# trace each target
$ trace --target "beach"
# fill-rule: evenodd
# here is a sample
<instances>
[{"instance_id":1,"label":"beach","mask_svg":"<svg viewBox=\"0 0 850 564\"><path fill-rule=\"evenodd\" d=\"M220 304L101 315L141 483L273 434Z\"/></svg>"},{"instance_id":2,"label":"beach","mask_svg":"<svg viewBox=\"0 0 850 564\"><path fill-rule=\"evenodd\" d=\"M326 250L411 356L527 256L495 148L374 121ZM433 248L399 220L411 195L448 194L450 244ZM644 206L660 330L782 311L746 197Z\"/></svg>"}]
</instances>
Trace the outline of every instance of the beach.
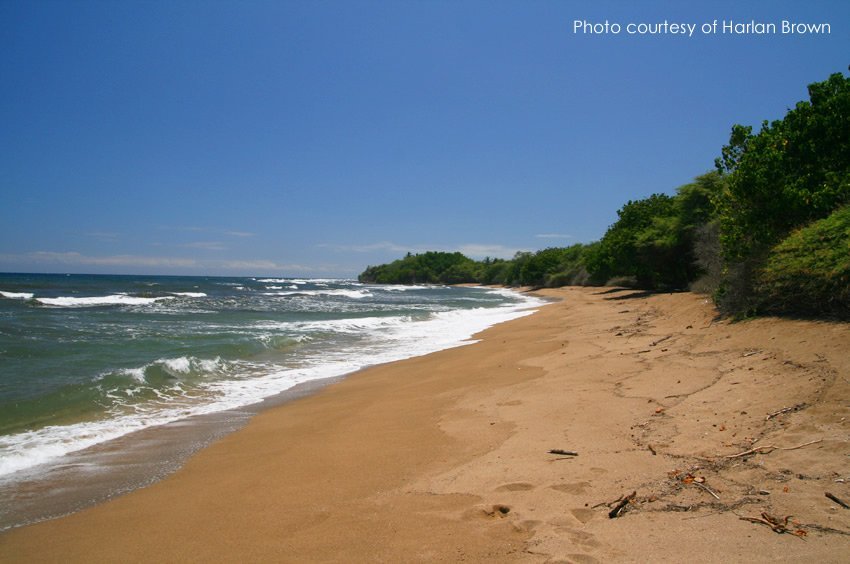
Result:
<instances>
[{"instance_id":1,"label":"beach","mask_svg":"<svg viewBox=\"0 0 850 564\"><path fill-rule=\"evenodd\" d=\"M847 324L766 318L735 323L719 318L707 297L690 293L656 294L609 288L566 288L539 292L554 301L533 314L491 327L478 335L479 343L368 368L309 395L257 414L246 426L197 453L177 472L158 483L66 517L0 533L0 562L288 561L405 562L428 561L620 562L845 561L850 547L850 510L825 495L850 503L850 331Z\"/></svg>"}]
</instances>

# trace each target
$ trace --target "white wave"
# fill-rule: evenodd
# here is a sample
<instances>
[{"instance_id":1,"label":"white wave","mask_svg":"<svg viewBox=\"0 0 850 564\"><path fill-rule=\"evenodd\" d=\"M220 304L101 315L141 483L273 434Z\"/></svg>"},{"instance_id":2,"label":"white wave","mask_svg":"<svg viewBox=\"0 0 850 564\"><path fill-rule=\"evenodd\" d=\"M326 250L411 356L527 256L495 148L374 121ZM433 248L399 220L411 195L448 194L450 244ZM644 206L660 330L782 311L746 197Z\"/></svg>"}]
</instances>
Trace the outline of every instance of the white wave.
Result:
<instances>
[{"instance_id":1,"label":"white wave","mask_svg":"<svg viewBox=\"0 0 850 564\"><path fill-rule=\"evenodd\" d=\"M354 299L361 299L372 295L369 290L330 289L318 289L314 290L304 290L282 291L265 293L265 295L276 296L292 296L296 295L307 296L319 296L323 295L332 296L342 296Z\"/></svg>"},{"instance_id":2,"label":"white wave","mask_svg":"<svg viewBox=\"0 0 850 564\"><path fill-rule=\"evenodd\" d=\"M114 294L116 295L89 297L68 297L46 298L36 298L36 301L44 305L59 307L86 307L106 305L144 305L167 299L173 299L169 296L157 297L137 297L124 294Z\"/></svg>"},{"instance_id":3,"label":"white wave","mask_svg":"<svg viewBox=\"0 0 850 564\"><path fill-rule=\"evenodd\" d=\"M12 292L0 291L0 295L6 298L11 299L15 299L28 300L34 297L34 293L16 292Z\"/></svg>"},{"instance_id":4,"label":"white wave","mask_svg":"<svg viewBox=\"0 0 850 564\"><path fill-rule=\"evenodd\" d=\"M289 284L293 284L304 285L310 282L306 280L295 279L279 278L265 278L263 279L258 279L257 282L268 283L282 284L284 283Z\"/></svg>"},{"instance_id":5,"label":"white wave","mask_svg":"<svg viewBox=\"0 0 850 564\"><path fill-rule=\"evenodd\" d=\"M117 372L130 377L134 380L140 383L145 382L145 372L146 365L145 367L126 369L122 369ZM100 375L97 379L102 379L109 373L105 373Z\"/></svg>"},{"instance_id":6,"label":"white wave","mask_svg":"<svg viewBox=\"0 0 850 564\"><path fill-rule=\"evenodd\" d=\"M186 356L172 359L166 359L162 361L164 365L169 372L187 374L191 369L191 360Z\"/></svg>"},{"instance_id":7,"label":"white wave","mask_svg":"<svg viewBox=\"0 0 850 564\"><path fill-rule=\"evenodd\" d=\"M265 330L276 330L300 334L320 332L334 332L350 334L360 334L378 330L399 327L414 320L409 316L389 316L385 317L370 317L337 319L318 321L271 322L267 321L256 323L254 327Z\"/></svg>"},{"instance_id":8,"label":"white wave","mask_svg":"<svg viewBox=\"0 0 850 564\"><path fill-rule=\"evenodd\" d=\"M506 288L487 288L486 294L496 295L508 298L514 298L518 296L526 297L524 294L520 294L514 290Z\"/></svg>"},{"instance_id":9,"label":"white wave","mask_svg":"<svg viewBox=\"0 0 850 564\"><path fill-rule=\"evenodd\" d=\"M375 288L385 291L394 292L402 292L418 290L426 290L441 286L413 285L377 285L370 287Z\"/></svg>"},{"instance_id":10,"label":"white wave","mask_svg":"<svg viewBox=\"0 0 850 564\"><path fill-rule=\"evenodd\" d=\"M228 363L219 357L212 359L203 359L192 356L182 356L173 358L162 358L139 367L119 369L116 373L125 375L140 383L146 382L146 372L153 367L161 367L168 373L176 377L182 376L193 372L205 374L218 374L230 367ZM95 381L102 380L114 372L103 372L96 377Z\"/></svg>"},{"instance_id":11,"label":"white wave","mask_svg":"<svg viewBox=\"0 0 850 564\"><path fill-rule=\"evenodd\" d=\"M175 296L196 298L207 297L207 294L202 292L168 292Z\"/></svg>"}]
</instances>

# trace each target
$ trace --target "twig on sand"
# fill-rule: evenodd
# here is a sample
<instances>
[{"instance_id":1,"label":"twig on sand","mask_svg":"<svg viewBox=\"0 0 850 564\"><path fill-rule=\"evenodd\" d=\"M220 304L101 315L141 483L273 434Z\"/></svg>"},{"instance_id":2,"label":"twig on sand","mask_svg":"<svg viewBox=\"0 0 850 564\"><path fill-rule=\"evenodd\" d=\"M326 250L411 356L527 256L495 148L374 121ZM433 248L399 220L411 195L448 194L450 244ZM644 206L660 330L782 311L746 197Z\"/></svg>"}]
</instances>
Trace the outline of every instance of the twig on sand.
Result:
<instances>
[{"instance_id":1,"label":"twig on sand","mask_svg":"<svg viewBox=\"0 0 850 564\"><path fill-rule=\"evenodd\" d=\"M794 530L788 528L787 525L792 515L787 516L782 519L773 516L763 511L760 518L754 517L739 516L739 519L754 523L767 525L769 527L778 534L789 533L803 540L806 534L804 530L800 529Z\"/></svg>"},{"instance_id":2,"label":"twig on sand","mask_svg":"<svg viewBox=\"0 0 850 564\"><path fill-rule=\"evenodd\" d=\"M850 509L850 505L849 505L834 495L826 491L825 496L826 497L840 505L842 507L846 509Z\"/></svg>"},{"instance_id":3,"label":"twig on sand","mask_svg":"<svg viewBox=\"0 0 850 564\"><path fill-rule=\"evenodd\" d=\"M548 453L553 454L567 456L578 456L578 453L574 451L571 451L559 449L552 449L548 451Z\"/></svg>"},{"instance_id":4,"label":"twig on sand","mask_svg":"<svg viewBox=\"0 0 850 564\"><path fill-rule=\"evenodd\" d=\"M797 449L814 444L820 443L824 440L821 439L811 441L792 447L777 447L773 445L763 445L737 454L724 456L727 458L736 458L752 454L767 454L774 450L784 450L788 451ZM766 452L761 452L766 449L770 449Z\"/></svg>"},{"instance_id":5,"label":"twig on sand","mask_svg":"<svg viewBox=\"0 0 850 564\"><path fill-rule=\"evenodd\" d=\"M775 412L771 413L766 416L765 421L767 421L774 417L779 415L785 413L793 411L797 411L806 407L806 403L801 403L790 407L786 407Z\"/></svg>"},{"instance_id":6,"label":"twig on sand","mask_svg":"<svg viewBox=\"0 0 850 564\"><path fill-rule=\"evenodd\" d=\"M800 524L800 526L805 528L819 531L824 533L837 534L843 535L850 536L850 531L843 530L815 524L804 523L806 524Z\"/></svg>"},{"instance_id":7,"label":"twig on sand","mask_svg":"<svg viewBox=\"0 0 850 564\"><path fill-rule=\"evenodd\" d=\"M623 511L626 506L636 497L636 491L633 491L632 493L622 498L617 504L609 513L609 518L613 519L619 517Z\"/></svg>"},{"instance_id":8,"label":"twig on sand","mask_svg":"<svg viewBox=\"0 0 850 564\"><path fill-rule=\"evenodd\" d=\"M664 337L650 343L650 346L655 346L662 342L671 338L672 338L672 335L667 335L669 336Z\"/></svg>"},{"instance_id":9,"label":"twig on sand","mask_svg":"<svg viewBox=\"0 0 850 564\"><path fill-rule=\"evenodd\" d=\"M702 483L693 480L692 484L697 486L712 495L715 499L720 500L720 499L719 495L710 488Z\"/></svg>"}]
</instances>

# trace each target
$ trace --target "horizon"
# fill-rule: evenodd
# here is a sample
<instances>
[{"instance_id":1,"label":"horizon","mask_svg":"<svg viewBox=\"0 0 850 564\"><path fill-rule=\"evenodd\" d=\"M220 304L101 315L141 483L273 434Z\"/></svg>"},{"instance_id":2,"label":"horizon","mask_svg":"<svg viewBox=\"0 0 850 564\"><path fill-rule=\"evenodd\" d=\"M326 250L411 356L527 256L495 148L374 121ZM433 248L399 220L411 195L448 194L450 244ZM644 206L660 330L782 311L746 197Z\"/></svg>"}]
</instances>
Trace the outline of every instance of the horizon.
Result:
<instances>
[{"instance_id":1,"label":"horizon","mask_svg":"<svg viewBox=\"0 0 850 564\"><path fill-rule=\"evenodd\" d=\"M685 6L659 0L636 5L617 2L375 2L159 2L8 2L0 4L0 70L7 85L0 94L0 182L7 203L0 212L0 273L13 274L325 278L353 279L367 267L425 251L459 252L476 260L599 240L627 201L668 193L712 169L734 124L753 125L780 119L798 102L807 100L807 86L848 70L850 5L825 2L760 1L742 5L728 1ZM787 34L755 27L733 33L709 32L713 21L758 24L790 22L829 25L829 33ZM628 23L664 24L665 34L629 34ZM691 34L673 32L670 24L688 24Z\"/></svg>"}]
</instances>

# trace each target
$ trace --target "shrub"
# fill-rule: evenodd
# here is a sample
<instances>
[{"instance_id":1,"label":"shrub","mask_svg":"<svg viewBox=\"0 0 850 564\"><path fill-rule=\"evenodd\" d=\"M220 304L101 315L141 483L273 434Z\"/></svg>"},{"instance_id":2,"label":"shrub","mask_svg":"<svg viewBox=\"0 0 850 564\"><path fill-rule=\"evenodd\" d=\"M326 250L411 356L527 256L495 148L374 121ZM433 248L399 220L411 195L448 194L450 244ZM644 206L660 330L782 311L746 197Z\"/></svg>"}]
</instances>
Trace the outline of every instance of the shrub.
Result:
<instances>
[{"instance_id":1,"label":"shrub","mask_svg":"<svg viewBox=\"0 0 850 564\"><path fill-rule=\"evenodd\" d=\"M850 320L850 205L838 210L825 219L817 221L796 231L772 249L761 272L754 278L758 312L824 316Z\"/></svg>"}]
</instances>

